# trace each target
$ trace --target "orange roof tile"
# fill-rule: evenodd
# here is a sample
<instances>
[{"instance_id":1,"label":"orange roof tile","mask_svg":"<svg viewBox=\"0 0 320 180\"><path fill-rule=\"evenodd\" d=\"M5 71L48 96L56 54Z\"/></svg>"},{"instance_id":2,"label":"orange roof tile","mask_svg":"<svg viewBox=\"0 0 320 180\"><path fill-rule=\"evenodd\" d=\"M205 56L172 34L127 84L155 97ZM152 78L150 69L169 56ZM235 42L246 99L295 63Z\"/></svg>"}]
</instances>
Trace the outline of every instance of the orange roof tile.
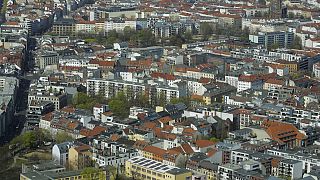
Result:
<instances>
[{"instance_id":1,"label":"orange roof tile","mask_svg":"<svg viewBox=\"0 0 320 180\"><path fill-rule=\"evenodd\" d=\"M186 144L181 144L181 146L183 150L185 153L186 154L190 154L194 153L193 149L192 148L189 144L185 143Z\"/></svg>"},{"instance_id":2,"label":"orange roof tile","mask_svg":"<svg viewBox=\"0 0 320 180\"><path fill-rule=\"evenodd\" d=\"M42 115L42 120L49 121L49 122L53 119L53 115L51 111L50 113L48 113L43 116Z\"/></svg>"},{"instance_id":3,"label":"orange roof tile","mask_svg":"<svg viewBox=\"0 0 320 180\"><path fill-rule=\"evenodd\" d=\"M163 156L166 152L166 150L153 146L146 146L143 150L143 151L151 153L155 155L157 155L163 157Z\"/></svg>"},{"instance_id":4,"label":"orange roof tile","mask_svg":"<svg viewBox=\"0 0 320 180\"><path fill-rule=\"evenodd\" d=\"M168 80L176 80L176 77L174 75L170 74L163 73L153 72L150 76L153 78L157 79L158 78L162 78Z\"/></svg>"},{"instance_id":5,"label":"orange roof tile","mask_svg":"<svg viewBox=\"0 0 320 180\"><path fill-rule=\"evenodd\" d=\"M100 66L101 67L114 67L115 63L114 61L109 61L99 60L93 59L89 61L89 64L96 64Z\"/></svg>"},{"instance_id":6,"label":"orange roof tile","mask_svg":"<svg viewBox=\"0 0 320 180\"><path fill-rule=\"evenodd\" d=\"M112 141L116 141L121 137L117 134L113 134L110 136L110 140Z\"/></svg>"},{"instance_id":7,"label":"orange roof tile","mask_svg":"<svg viewBox=\"0 0 320 180\"><path fill-rule=\"evenodd\" d=\"M101 133L106 131L108 129L105 127L100 126L96 126L91 130L90 135L91 136L95 136L101 134Z\"/></svg>"},{"instance_id":8,"label":"orange roof tile","mask_svg":"<svg viewBox=\"0 0 320 180\"><path fill-rule=\"evenodd\" d=\"M203 148L211 146L214 146L216 143L213 142L208 140L197 140L196 142L195 140L195 145L198 147Z\"/></svg>"},{"instance_id":9,"label":"orange roof tile","mask_svg":"<svg viewBox=\"0 0 320 180\"><path fill-rule=\"evenodd\" d=\"M147 129L150 129L151 130L155 128L157 124L154 122L145 122L142 126Z\"/></svg>"},{"instance_id":10,"label":"orange roof tile","mask_svg":"<svg viewBox=\"0 0 320 180\"><path fill-rule=\"evenodd\" d=\"M209 78L205 78L201 77L198 82L203 84L207 84L212 80Z\"/></svg>"},{"instance_id":11,"label":"orange roof tile","mask_svg":"<svg viewBox=\"0 0 320 180\"><path fill-rule=\"evenodd\" d=\"M170 116L167 116L160 118L158 121L165 124L166 123L167 123L173 120Z\"/></svg>"},{"instance_id":12,"label":"orange roof tile","mask_svg":"<svg viewBox=\"0 0 320 180\"><path fill-rule=\"evenodd\" d=\"M91 147L88 145L80 145L82 146L78 146L74 148L78 153L80 153L85 151L89 151Z\"/></svg>"},{"instance_id":13,"label":"orange roof tile","mask_svg":"<svg viewBox=\"0 0 320 180\"><path fill-rule=\"evenodd\" d=\"M75 112L75 108L71 106L67 106L63 108L60 110L60 111L68 113L74 113Z\"/></svg>"},{"instance_id":14,"label":"orange roof tile","mask_svg":"<svg viewBox=\"0 0 320 180\"><path fill-rule=\"evenodd\" d=\"M268 79L265 83L273 84L280 85L284 85L284 81L283 80L275 79Z\"/></svg>"},{"instance_id":15,"label":"orange roof tile","mask_svg":"<svg viewBox=\"0 0 320 180\"><path fill-rule=\"evenodd\" d=\"M165 125L162 130L167 132L171 132L173 130L173 126L167 125Z\"/></svg>"}]
</instances>

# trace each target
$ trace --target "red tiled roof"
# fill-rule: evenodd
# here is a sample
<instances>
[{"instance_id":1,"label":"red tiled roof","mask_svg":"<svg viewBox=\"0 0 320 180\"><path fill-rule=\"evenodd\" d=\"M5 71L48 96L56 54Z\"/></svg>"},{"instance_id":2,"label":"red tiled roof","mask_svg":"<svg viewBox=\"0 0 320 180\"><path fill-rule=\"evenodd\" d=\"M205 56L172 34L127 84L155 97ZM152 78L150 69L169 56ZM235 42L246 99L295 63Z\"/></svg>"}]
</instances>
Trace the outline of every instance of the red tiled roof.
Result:
<instances>
[{"instance_id":1,"label":"red tiled roof","mask_svg":"<svg viewBox=\"0 0 320 180\"><path fill-rule=\"evenodd\" d=\"M117 134L113 134L110 136L110 140L112 141L116 141L121 137Z\"/></svg>"},{"instance_id":2,"label":"red tiled roof","mask_svg":"<svg viewBox=\"0 0 320 180\"><path fill-rule=\"evenodd\" d=\"M49 121L49 122L53 119L53 115L51 111L50 113L48 113L43 116L42 115L42 120Z\"/></svg>"},{"instance_id":3,"label":"red tiled roof","mask_svg":"<svg viewBox=\"0 0 320 180\"><path fill-rule=\"evenodd\" d=\"M132 61L128 61L127 64L129 66L144 68L146 67L150 67L152 63L152 60L150 59L146 59L148 60L142 60Z\"/></svg>"},{"instance_id":4,"label":"red tiled roof","mask_svg":"<svg viewBox=\"0 0 320 180\"><path fill-rule=\"evenodd\" d=\"M80 153L85 151L89 151L91 147L88 145L80 145L82 146L78 146L74 148L78 153Z\"/></svg>"},{"instance_id":5,"label":"red tiled roof","mask_svg":"<svg viewBox=\"0 0 320 180\"><path fill-rule=\"evenodd\" d=\"M201 77L198 82L204 84L208 84L211 80L212 79L206 78Z\"/></svg>"},{"instance_id":6,"label":"red tiled roof","mask_svg":"<svg viewBox=\"0 0 320 180\"><path fill-rule=\"evenodd\" d=\"M101 134L101 133L106 131L108 129L105 127L100 126L96 126L91 130L90 135L91 136L95 136Z\"/></svg>"},{"instance_id":7,"label":"red tiled roof","mask_svg":"<svg viewBox=\"0 0 320 180\"><path fill-rule=\"evenodd\" d=\"M251 82L256 81L258 80L258 76L256 75L240 75L239 77L239 81Z\"/></svg>"},{"instance_id":8,"label":"red tiled roof","mask_svg":"<svg viewBox=\"0 0 320 180\"><path fill-rule=\"evenodd\" d=\"M89 61L89 64L96 64L102 67L114 67L115 63L114 61L107 61L101 60L93 59Z\"/></svg>"},{"instance_id":9,"label":"red tiled roof","mask_svg":"<svg viewBox=\"0 0 320 180\"><path fill-rule=\"evenodd\" d=\"M195 140L195 145L200 148L206 148L204 147L214 146L216 143L213 142L208 140L197 140L196 142Z\"/></svg>"},{"instance_id":10,"label":"red tiled roof","mask_svg":"<svg viewBox=\"0 0 320 180\"><path fill-rule=\"evenodd\" d=\"M284 139L283 138L291 136L295 136L296 139L301 140L305 138L305 135L304 135L298 131L298 129L292 124L277 121L265 120L264 121L261 126L266 129L267 134L274 140L279 142L280 143L284 143Z\"/></svg>"},{"instance_id":11,"label":"red tiled roof","mask_svg":"<svg viewBox=\"0 0 320 180\"><path fill-rule=\"evenodd\" d=\"M151 77L157 79L158 78L162 78L168 80L176 80L176 77L174 75L170 74L163 73L153 72L151 75Z\"/></svg>"},{"instance_id":12,"label":"red tiled roof","mask_svg":"<svg viewBox=\"0 0 320 180\"><path fill-rule=\"evenodd\" d=\"M67 128L71 130L73 130L80 124L77 122L72 122L68 123L68 124Z\"/></svg>"},{"instance_id":13,"label":"red tiled roof","mask_svg":"<svg viewBox=\"0 0 320 180\"><path fill-rule=\"evenodd\" d=\"M71 106L67 106L63 108L60 110L60 111L68 113L74 113L75 112L75 108Z\"/></svg>"},{"instance_id":14,"label":"red tiled roof","mask_svg":"<svg viewBox=\"0 0 320 180\"><path fill-rule=\"evenodd\" d=\"M193 149L192 148L189 144L185 143L186 144L181 144L181 146L183 150L185 153L186 154L190 154L194 153Z\"/></svg>"},{"instance_id":15,"label":"red tiled roof","mask_svg":"<svg viewBox=\"0 0 320 180\"><path fill-rule=\"evenodd\" d=\"M167 125L165 125L162 130L170 133L173 129L173 126Z\"/></svg>"},{"instance_id":16,"label":"red tiled roof","mask_svg":"<svg viewBox=\"0 0 320 180\"><path fill-rule=\"evenodd\" d=\"M173 120L170 116L167 116L160 118L158 121L165 124L166 123L167 123Z\"/></svg>"},{"instance_id":17,"label":"red tiled roof","mask_svg":"<svg viewBox=\"0 0 320 180\"><path fill-rule=\"evenodd\" d=\"M207 156L210 157L214 155L217 151L216 149L211 149L207 152Z\"/></svg>"},{"instance_id":18,"label":"red tiled roof","mask_svg":"<svg viewBox=\"0 0 320 180\"><path fill-rule=\"evenodd\" d=\"M155 128L156 127L156 123L154 122L145 122L142 126L147 129L150 129L151 130Z\"/></svg>"},{"instance_id":19,"label":"red tiled roof","mask_svg":"<svg viewBox=\"0 0 320 180\"><path fill-rule=\"evenodd\" d=\"M143 150L146 152L153 153L151 154L157 155L163 157L163 156L166 152L166 150L153 146L146 146Z\"/></svg>"},{"instance_id":20,"label":"red tiled roof","mask_svg":"<svg viewBox=\"0 0 320 180\"><path fill-rule=\"evenodd\" d=\"M237 115L240 114L245 114L250 115L252 112L252 110L249 110L241 108L242 109L237 109L229 113Z\"/></svg>"},{"instance_id":21,"label":"red tiled roof","mask_svg":"<svg viewBox=\"0 0 320 180\"><path fill-rule=\"evenodd\" d=\"M273 84L280 85L284 85L284 81L283 80L275 79L268 79L265 83Z\"/></svg>"}]
</instances>

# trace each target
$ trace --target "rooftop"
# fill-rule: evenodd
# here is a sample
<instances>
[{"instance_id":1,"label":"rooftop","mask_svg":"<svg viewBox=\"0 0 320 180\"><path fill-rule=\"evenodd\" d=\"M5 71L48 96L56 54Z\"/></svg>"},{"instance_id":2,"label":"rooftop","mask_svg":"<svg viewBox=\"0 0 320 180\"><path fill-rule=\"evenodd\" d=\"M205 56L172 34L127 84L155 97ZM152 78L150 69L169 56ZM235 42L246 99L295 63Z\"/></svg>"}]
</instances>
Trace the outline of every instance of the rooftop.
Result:
<instances>
[{"instance_id":1,"label":"rooftop","mask_svg":"<svg viewBox=\"0 0 320 180\"><path fill-rule=\"evenodd\" d=\"M182 174L190 172L190 171L187 170L182 168L179 168L161 163L160 162L149 159L139 156L132 158L127 161L130 162L138 166L143 167L147 169L151 169L158 172L162 173L166 173L176 175Z\"/></svg>"}]
</instances>

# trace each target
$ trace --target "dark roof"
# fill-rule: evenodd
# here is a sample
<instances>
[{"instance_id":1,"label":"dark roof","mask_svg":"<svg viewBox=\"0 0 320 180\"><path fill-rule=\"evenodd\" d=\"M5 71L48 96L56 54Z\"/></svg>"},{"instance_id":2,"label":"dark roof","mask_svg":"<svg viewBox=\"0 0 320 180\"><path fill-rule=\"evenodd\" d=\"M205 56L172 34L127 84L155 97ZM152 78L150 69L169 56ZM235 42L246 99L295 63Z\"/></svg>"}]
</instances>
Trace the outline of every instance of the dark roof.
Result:
<instances>
[{"instance_id":1,"label":"dark roof","mask_svg":"<svg viewBox=\"0 0 320 180\"><path fill-rule=\"evenodd\" d=\"M210 170L215 171L219 170L218 169L218 164L214 164L209 161L205 160L204 160L199 163L199 167Z\"/></svg>"},{"instance_id":2,"label":"dark roof","mask_svg":"<svg viewBox=\"0 0 320 180\"><path fill-rule=\"evenodd\" d=\"M203 160L208 158L206 154L204 153L196 153L191 157L189 159L190 161L194 161L199 162Z\"/></svg>"}]
</instances>

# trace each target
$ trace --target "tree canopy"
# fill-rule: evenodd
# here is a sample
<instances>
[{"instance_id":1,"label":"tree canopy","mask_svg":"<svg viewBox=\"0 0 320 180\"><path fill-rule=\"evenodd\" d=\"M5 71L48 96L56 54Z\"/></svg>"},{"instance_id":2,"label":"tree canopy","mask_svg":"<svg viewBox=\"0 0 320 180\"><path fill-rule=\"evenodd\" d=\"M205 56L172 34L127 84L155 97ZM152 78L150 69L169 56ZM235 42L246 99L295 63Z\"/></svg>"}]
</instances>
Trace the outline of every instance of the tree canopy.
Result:
<instances>
[{"instance_id":1,"label":"tree canopy","mask_svg":"<svg viewBox=\"0 0 320 180\"><path fill-rule=\"evenodd\" d=\"M38 130L31 131L25 132L25 133L18 136L11 140L10 144L13 145L18 145L19 147L26 148L34 148L38 146L38 145L42 145L45 141L51 141L52 139L51 135L50 134L47 130L40 129Z\"/></svg>"},{"instance_id":2,"label":"tree canopy","mask_svg":"<svg viewBox=\"0 0 320 180\"><path fill-rule=\"evenodd\" d=\"M184 103L188 108L190 105L191 99L188 97L181 97L179 98L172 98L170 102L170 103L175 104L180 103Z\"/></svg>"},{"instance_id":3,"label":"tree canopy","mask_svg":"<svg viewBox=\"0 0 320 180\"><path fill-rule=\"evenodd\" d=\"M92 167L87 167L82 170L81 174L83 177L83 179L88 180L96 179L97 180L104 180L106 179L106 175L105 172L100 169Z\"/></svg>"},{"instance_id":4,"label":"tree canopy","mask_svg":"<svg viewBox=\"0 0 320 180\"><path fill-rule=\"evenodd\" d=\"M55 137L56 144L57 142L58 144L61 143L74 140L74 138L67 133L65 132L58 132Z\"/></svg>"},{"instance_id":5,"label":"tree canopy","mask_svg":"<svg viewBox=\"0 0 320 180\"><path fill-rule=\"evenodd\" d=\"M114 97L110 99L108 104L111 110L114 114L115 115L121 118L125 118L128 117L130 108L130 105L128 100L126 96L123 92L120 92Z\"/></svg>"},{"instance_id":6,"label":"tree canopy","mask_svg":"<svg viewBox=\"0 0 320 180\"><path fill-rule=\"evenodd\" d=\"M302 49L302 41L300 37L299 36L295 36L295 37L290 47L292 49Z\"/></svg>"},{"instance_id":7,"label":"tree canopy","mask_svg":"<svg viewBox=\"0 0 320 180\"><path fill-rule=\"evenodd\" d=\"M93 96L89 96L85 93L81 92L79 92L74 96L73 101L73 105L77 108L84 109L92 111L92 108L97 104L101 104L106 103L105 97L101 94L102 95Z\"/></svg>"}]
</instances>

